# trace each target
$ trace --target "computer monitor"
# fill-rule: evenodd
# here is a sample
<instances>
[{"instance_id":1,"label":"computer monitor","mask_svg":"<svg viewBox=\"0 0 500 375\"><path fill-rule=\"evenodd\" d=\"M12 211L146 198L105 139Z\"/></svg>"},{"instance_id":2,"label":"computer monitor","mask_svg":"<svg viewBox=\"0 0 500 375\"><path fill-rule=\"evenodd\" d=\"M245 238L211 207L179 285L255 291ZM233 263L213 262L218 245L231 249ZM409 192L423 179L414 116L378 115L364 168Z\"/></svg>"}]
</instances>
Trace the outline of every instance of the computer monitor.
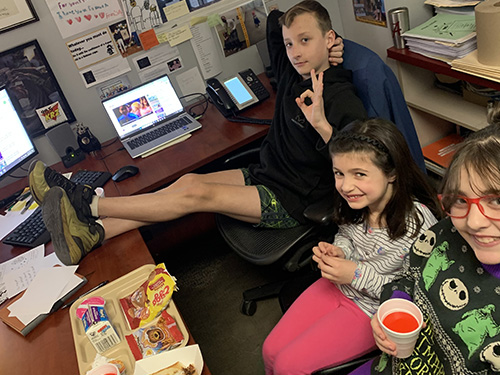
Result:
<instances>
[{"instance_id":1,"label":"computer monitor","mask_svg":"<svg viewBox=\"0 0 500 375\"><path fill-rule=\"evenodd\" d=\"M4 178L27 161L35 156L38 152L28 135L12 102L5 88L0 88L0 113L2 116L0 123L0 180Z\"/></svg>"}]
</instances>

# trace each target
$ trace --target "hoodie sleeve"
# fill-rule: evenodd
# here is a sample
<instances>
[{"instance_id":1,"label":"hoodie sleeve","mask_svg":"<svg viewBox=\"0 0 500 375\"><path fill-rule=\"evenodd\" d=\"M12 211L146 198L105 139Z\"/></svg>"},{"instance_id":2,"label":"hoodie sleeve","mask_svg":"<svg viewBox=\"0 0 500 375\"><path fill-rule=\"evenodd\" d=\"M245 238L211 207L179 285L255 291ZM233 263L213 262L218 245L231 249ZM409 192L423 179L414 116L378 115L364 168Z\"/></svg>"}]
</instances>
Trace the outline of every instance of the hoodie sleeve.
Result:
<instances>
[{"instance_id":1,"label":"hoodie sleeve","mask_svg":"<svg viewBox=\"0 0 500 375\"><path fill-rule=\"evenodd\" d=\"M279 19L284 13L278 10L274 10L268 15L267 22L267 26L266 30L267 36L267 45L271 62L271 68L278 82L280 79L280 73L282 73L289 62L284 43L281 26L279 24Z\"/></svg>"}]
</instances>

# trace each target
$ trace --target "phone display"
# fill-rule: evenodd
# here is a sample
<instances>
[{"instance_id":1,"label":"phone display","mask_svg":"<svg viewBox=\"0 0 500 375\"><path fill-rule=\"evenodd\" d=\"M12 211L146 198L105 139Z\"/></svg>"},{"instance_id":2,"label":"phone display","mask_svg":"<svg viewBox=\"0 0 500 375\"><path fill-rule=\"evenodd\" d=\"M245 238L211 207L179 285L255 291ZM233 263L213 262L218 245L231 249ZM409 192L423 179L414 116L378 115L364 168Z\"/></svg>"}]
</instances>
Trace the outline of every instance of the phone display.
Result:
<instances>
[{"instance_id":1,"label":"phone display","mask_svg":"<svg viewBox=\"0 0 500 375\"><path fill-rule=\"evenodd\" d=\"M230 79L223 82L224 85L231 97L235 102L241 106L251 101L256 99L255 95L251 94L249 89L243 85L243 82L237 77L235 77Z\"/></svg>"}]
</instances>

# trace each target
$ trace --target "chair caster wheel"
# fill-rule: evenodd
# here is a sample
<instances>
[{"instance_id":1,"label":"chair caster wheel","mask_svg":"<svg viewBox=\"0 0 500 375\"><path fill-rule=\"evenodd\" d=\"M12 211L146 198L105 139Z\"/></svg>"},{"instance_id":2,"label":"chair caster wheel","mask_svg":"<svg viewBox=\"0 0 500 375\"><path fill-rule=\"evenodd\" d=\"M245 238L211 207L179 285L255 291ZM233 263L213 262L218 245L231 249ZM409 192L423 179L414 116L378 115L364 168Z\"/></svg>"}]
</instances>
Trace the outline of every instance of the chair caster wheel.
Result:
<instances>
[{"instance_id":1,"label":"chair caster wheel","mask_svg":"<svg viewBox=\"0 0 500 375\"><path fill-rule=\"evenodd\" d=\"M241 305L240 308L240 312L245 315L250 316L254 315L256 311L257 306L255 301L251 300L250 301L246 300L243 300Z\"/></svg>"}]
</instances>

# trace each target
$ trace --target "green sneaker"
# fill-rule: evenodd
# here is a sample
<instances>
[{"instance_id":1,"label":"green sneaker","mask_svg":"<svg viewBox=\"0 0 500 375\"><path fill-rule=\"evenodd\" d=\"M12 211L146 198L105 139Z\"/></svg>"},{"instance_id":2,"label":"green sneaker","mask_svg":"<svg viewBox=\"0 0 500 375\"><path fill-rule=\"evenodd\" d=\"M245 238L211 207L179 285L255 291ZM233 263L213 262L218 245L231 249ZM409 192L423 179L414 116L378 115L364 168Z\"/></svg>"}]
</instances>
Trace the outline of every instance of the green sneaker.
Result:
<instances>
[{"instance_id":1,"label":"green sneaker","mask_svg":"<svg viewBox=\"0 0 500 375\"><path fill-rule=\"evenodd\" d=\"M36 160L30 164L28 175L30 191L36 202L41 206L49 189L55 186L62 188L66 193L70 200L78 216L79 220L85 223L90 223L93 219L91 212L90 205L95 194L94 190L88 185L77 184L71 181L58 172L48 167L42 161Z\"/></svg>"},{"instance_id":2,"label":"green sneaker","mask_svg":"<svg viewBox=\"0 0 500 375\"><path fill-rule=\"evenodd\" d=\"M50 233L55 252L58 258L66 265L78 264L81 259L91 251L100 246L104 238L104 228L94 220L88 223L82 222L78 217L76 212L65 191L61 188L57 186L50 189L45 195L42 205L42 214L45 225Z\"/></svg>"}]
</instances>

